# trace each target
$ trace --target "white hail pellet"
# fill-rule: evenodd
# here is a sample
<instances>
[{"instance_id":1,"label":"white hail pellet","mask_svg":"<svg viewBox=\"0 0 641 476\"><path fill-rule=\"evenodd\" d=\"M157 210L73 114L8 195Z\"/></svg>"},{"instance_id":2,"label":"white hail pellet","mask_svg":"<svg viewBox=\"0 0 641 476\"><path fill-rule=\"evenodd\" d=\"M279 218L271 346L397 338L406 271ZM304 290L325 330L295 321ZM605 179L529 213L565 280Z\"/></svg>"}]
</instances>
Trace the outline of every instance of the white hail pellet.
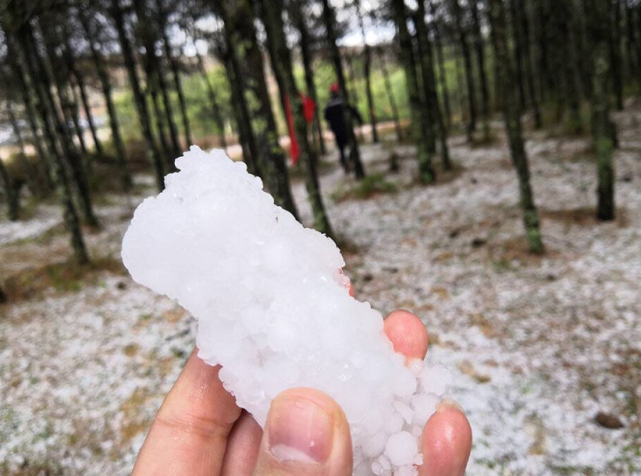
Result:
<instances>
[{"instance_id":1,"label":"white hail pellet","mask_svg":"<svg viewBox=\"0 0 641 476\"><path fill-rule=\"evenodd\" d=\"M177 301L198 320L199 357L211 365L222 364L220 378L239 403L263 426L272 399L284 389L309 386L326 392L341 405L351 426L355 463L359 474L413 475L418 457L417 423L423 424L448 386L448 377L441 367L431 369L420 362L409 369L383 333L383 317L368 304L348 296L349 281L340 271L345 264L339 250L331 239L298 223L290 213L276 206L271 196L262 191L262 181L248 173L245 164L232 162L220 149L207 153L196 146L175 162L180 172L166 177L166 189L156 197L147 198L137 209L123 242L122 259L136 281Z\"/></svg>"}]
</instances>

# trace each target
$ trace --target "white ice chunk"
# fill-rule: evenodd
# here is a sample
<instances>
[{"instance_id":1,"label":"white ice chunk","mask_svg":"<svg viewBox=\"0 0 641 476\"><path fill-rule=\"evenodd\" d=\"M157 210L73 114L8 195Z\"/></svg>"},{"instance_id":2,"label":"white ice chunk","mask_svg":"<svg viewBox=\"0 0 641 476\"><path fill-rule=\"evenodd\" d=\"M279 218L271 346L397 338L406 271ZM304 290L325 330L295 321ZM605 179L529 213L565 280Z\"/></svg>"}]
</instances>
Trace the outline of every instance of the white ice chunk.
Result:
<instances>
[{"instance_id":1,"label":"white ice chunk","mask_svg":"<svg viewBox=\"0 0 641 476\"><path fill-rule=\"evenodd\" d=\"M345 263L334 242L318 232L303 227L290 213L274 205L272 197L263 191L261 180L247 173L246 165L233 162L220 150L207 153L195 146L175 163L180 172L167 176L165 190L157 196L146 199L138 208L123 241L122 259L136 281L175 300L197 319L199 356L210 365L222 364L220 376L226 388L235 395L239 405L252 413L260 425L264 424L272 399L284 389L303 386L317 388L331 395L343 408L350 424L358 474L375 471L382 475L413 475L413 463L419 460L417 422L422 424L433 407L430 394L443 395L450 383L444 369L415 362L405 368L404 357L395 353L383 330L383 318L379 312L349 296L349 280L340 272Z\"/></svg>"}]
</instances>

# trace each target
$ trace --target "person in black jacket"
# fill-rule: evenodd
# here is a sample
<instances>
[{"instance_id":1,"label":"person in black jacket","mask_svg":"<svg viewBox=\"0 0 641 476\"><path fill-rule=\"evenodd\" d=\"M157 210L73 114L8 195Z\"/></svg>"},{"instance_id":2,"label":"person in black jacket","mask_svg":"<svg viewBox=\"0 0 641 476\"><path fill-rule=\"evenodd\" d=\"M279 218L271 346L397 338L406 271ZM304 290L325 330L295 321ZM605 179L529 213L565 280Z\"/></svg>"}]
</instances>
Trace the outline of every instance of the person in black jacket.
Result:
<instances>
[{"instance_id":1,"label":"person in black jacket","mask_svg":"<svg viewBox=\"0 0 641 476\"><path fill-rule=\"evenodd\" d=\"M350 136L349 131L350 124L346 122L346 114L350 114L360 125L364 124L362 118L356 109L350 105L347 105L347 111L345 110L346 106L340 94L340 89L338 84L334 83L330 88L331 97L324 111L324 116L334 134L336 143L339 150L341 164L346 173L350 172L351 166L345 153L345 147L348 145Z\"/></svg>"}]
</instances>

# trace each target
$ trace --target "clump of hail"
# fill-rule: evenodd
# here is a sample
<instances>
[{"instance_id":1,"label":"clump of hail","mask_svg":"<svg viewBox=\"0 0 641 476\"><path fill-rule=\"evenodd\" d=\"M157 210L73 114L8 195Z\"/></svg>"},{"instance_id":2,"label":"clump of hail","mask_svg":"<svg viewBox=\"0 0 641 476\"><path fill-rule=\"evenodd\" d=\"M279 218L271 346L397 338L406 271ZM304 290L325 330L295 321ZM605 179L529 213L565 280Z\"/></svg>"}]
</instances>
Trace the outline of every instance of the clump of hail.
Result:
<instances>
[{"instance_id":1,"label":"clump of hail","mask_svg":"<svg viewBox=\"0 0 641 476\"><path fill-rule=\"evenodd\" d=\"M383 332L383 316L366 302L360 302L349 295L349 279L340 272L345 263L334 241L316 231L304 228L290 213L275 205L271 196L263 191L261 179L249 174L244 163L235 163L219 150L206 153L195 146L175 162L180 172L167 176L165 190L156 197L147 198L137 209L123 242L122 257L134 280L177 301L198 320L197 344L200 358L212 365L221 365L220 378L242 408L248 410L263 427L272 399L285 389L308 386L326 392L341 405L350 424L354 449L354 474L413 476L422 460L419 448L420 432L448 387L449 374L444 367L417 361L407 366Z\"/></svg>"}]
</instances>

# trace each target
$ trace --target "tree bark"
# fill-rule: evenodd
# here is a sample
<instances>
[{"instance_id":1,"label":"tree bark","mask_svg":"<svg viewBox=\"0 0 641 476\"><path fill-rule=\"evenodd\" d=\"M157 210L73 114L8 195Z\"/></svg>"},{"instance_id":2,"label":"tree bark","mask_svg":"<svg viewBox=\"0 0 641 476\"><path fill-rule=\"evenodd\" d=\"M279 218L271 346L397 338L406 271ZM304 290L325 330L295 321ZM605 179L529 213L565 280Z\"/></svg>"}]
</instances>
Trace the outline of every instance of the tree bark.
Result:
<instances>
[{"instance_id":1,"label":"tree bark","mask_svg":"<svg viewBox=\"0 0 641 476\"><path fill-rule=\"evenodd\" d=\"M85 113L95 147L96 152L100 157L104 157L104 150L101 142L98 137L97 130L95 124L88 97L84 76L77 66L73 51L69 40L70 34L68 30L67 25L63 23L63 29L64 55L68 69L75 79L79 89L81 102Z\"/></svg>"},{"instance_id":2,"label":"tree bark","mask_svg":"<svg viewBox=\"0 0 641 476\"><path fill-rule=\"evenodd\" d=\"M598 199L597 216L600 220L607 221L615 219L615 176L613 155L614 145L612 138L609 98L611 89L610 82L611 74L610 70L611 48L607 22L602 21L608 14L608 7L604 0L587 0L590 35L592 42L592 66L593 72L592 89L592 135L597 158L597 172L598 182L597 195Z\"/></svg>"},{"instance_id":3,"label":"tree bark","mask_svg":"<svg viewBox=\"0 0 641 476\"><path fill-rule=\"evenodd\" d=\"M316 167L318 159L308 140L308 129L304 114L303 103L297 87L292 67L291 54L287 45L284 29L283 18L283 0L260 0L262 18L266 29L273 68L280 87L285 89L280 92L282 96L288 98L293 116L295 133L300 149L300 157L305 167L306 173L306 187L314 219L315 228L328 236L333 236L331 225L324 205Z\"/></svg>"},{"instance_id":4,"label":"tree bark","mask_svg":"<svg viewBox=\"0 0 641 476\"><path fill-rule=\"evenodd\" d=\"M417 148L417 156L419 167L419 178L422 184L430 184L436 181L436 175L433 165L433 159L424 132L428 128L425 108L421 102L415 59L412 46L412 40L407 25L407 20L404 0L392 0L391 5L393 18L397 28L401 57L405 73L410 109L413 138Z\"/></svg>"},{"instance_id":5,"label":"tree bark","mask_svg":"<svg viewBox=\"0 0 641 476\"><path fill-rule=\"evenodd\" d=\"M384 81L386 93L390 107L395 128L396 135L399 142L403 140L403 135L400 123L399 113L393 89L391 83L388 69L386 63L386 59L381 47L378 46L374 48L378 56L380 67Z\"/></svg>"},{"instance_id":6,"label":"tree bark","mask_svg":"<svg viewBox=\"0 0 641 476\"><path fill-rule=\"evenodd\" d=\"M225 26L224 32L236 78L243 78L242 85L246 89L243 93L251 94L255 100L247 101L249 117L253 118L251 125L258 147L257 166L277 204L298 217L297 209L290 189L288 172L283 151L279 143L279 138L266 81L262 52L259 46L254 21L254 13L250 0L223 0L214 4Z\"/></svg>"},{"instance_id":7,"label":"tree bark","mask_svg":"<svg viewBox=\"0 0 641 476\"><path fill-rule=\"evenodd\" d=\"M291 1L289 4L291 15L294 23L299 32L300 36L301 56L304 70L307 93L320 109L314 77L313 62L313 56L311 46L311 36L306 22L306 18L299 1ZM314 139L318 144L318 149L321 155L326 155L326 148L320 116L318 111L314 118L314 126L315 130Z\"/></svg>"},{"instance_id":8,"label":"tree bark","mask_svg":"<svg viewBox=\"0 0 641 476\"><path fill-rule=\"evenodd\" d=\"M516 72L516 76L518 85L519 99L519 104L522 112L525 112L528 103L526 95L526 90L525 83L526 81L524 69L524 42L522 32L518 25L518 18L516 0L508 0L509 12L510 19L512 24L514 52Z\"/></svg>"},{"instance_id":9,"label":"tree bark","mask_svg":"<svg viewBox=\"0 0 641 476\"><path fill-rule=\"evenodd\" d=\"M536 130L542 128L542 119L540 101L536 85L531 42L530 25L525 0L512 0L516 3L515 7L519 21L517 27L523 32L523 49L525 69L525 73L528 91L534 115L535 125Z\"/></svg>"},{"instance_id":10,"label":"tree bark","mask_svg":"<svg viewBox=\"0 0 641 476\"><path fill-rule=\"evenodd\" d=\"M609 0L609 9L608 16L610 19L611 28L609 30L610 58L612 81L612 86L617 110L622 111L624 107L624 100L623 95L624 86L621 51L621 15L620 0Z\"/></svg>"},{"instance_id":11,"label":"tree bark","mask_svg":"<svg viewBox=\"0 0 641 476\"><path fill-rule=\"evenodd\" d=\"M331 58L333 63L336 76L341 92L344 101L346 106L350 105L350 98L348 94L347 84L343 70L341 56L334 28L336 22L333 9L330 5L328 0L322 0L323 14L323 20L326 30L327 41L329 45ZM350 150L350 160L354 168L355 174L357 179L363 179L365 176L365 171L361 159L360 151L354 130L352 114L349 114L347 107L345 107L345 122L347 125Z\"/></svg>"},{"instance_id":12,"label":"tree bark","mask_svg":"<svg viewBox=\"0 0 641 476\"><path fill-rule=\"evenodd\" d=\"M48 58L44 59L40 57L33 33L30 27L25 37L25 48L31 48L31 56L33 63L27 62L28 67L32 68L30 75L34 81L40 81L45 100L48 104L56 131L65 157L70 167L77 191L84 222L90 227L99 228L99 223L93 209L90 186L87 177L82 158L75 147L71 134L63 118L59 117L56 111L55 101L51 92L51 82L48 71L52 69L54 64L52 56L54 51L50 42L46 40L51 40L43 30L42 35L45 40L45 48ZM67 85L62 82L62 78L58 77L54 74L54 78L61 101L68 100L64 92ZM72 109L71 114L78 134L82 135L82 131L79 125L77 117L77 105L71 105ZM49 69L47 65L47 59L49 63Z\"/></svg>"},{"instance_id":13,"label":"tree bark","mask_svg":"<svg viewBox=\"0 0 641 476\"><path fill-rule=\"evenodd\" d=\"M481 26L480 14L478 6L478 0L470 0L470 5L472 14L473 36L474 45L476 52L477 67L479 74L481 94L481 104L483 119L483 135L486 142L490 137L490 95L486 69L486 63L484 41Z\"/></svg>"},{"instance_id":14,"label":"tree bark","mask_svg":"<svg viewBox=\"0 0 641 476\"><path fill-rule=\"evenodd\" d=\"M429 103L433 110L432 116L435 121L436 128L440 145L442 165L445 170L451 170L452 166L447 141L447 131L438 98L436 87L436 78L434 66L434 58L432 45L425 21L426 14L424 0L418 0L418 10L415 19L416 30L419 41L419 51L421 55L421 66L425 95L430 98Z\"/></svg>"},{"instance_id":15,"label":"tree bark","mask_svg":"<svg viewBox=\"0 0 641 476\"><path fill-rule=\"evenodd\" d=\"M364 63L364 73L366 84L366 92L370 122L372 130L372 136L374 144L379 142L377 128L377 122L374 99L371 81L371 71L372 55L371 48L366 37L366 32L363 15L361 9L361 5L360 0L356 0L355 4L357 9L357 15L359 19L359 24L364 43L363 59Z\"/></svg>"},{"instance_id":16,"label":"tree bark","mask_svg":"<svg viewBox=\"0 0 641 476\"><path fill-rule=\"evenodd\" d=\"M117 115L117 111L113 100L111 82L104 60L95 39L96 32L91 32L90 21L82 7L79 10L79 18L89 44L95 68L97 72L108 113L112 139L116 154L116 159L121 177L121 183L125 192L129 192L133 187L133 181L128 162L126 150L120 132L119 120Z\"/></svg>"},{"instance_id":17,"label":"tree bark","mask_svg":"<svg viewBox=\"0 0 641 476\"><path fill-rule=\"evenodd\" d=\"M89 259L83 237L79 219L73 202L71 188L65 172L62 158L57 148L53 122L56 122L56 113L48 99L47 95L44 90L43 79L38 72L38 62L33 59L28 37L32 35L30 24L23 24L15 34L18 44L14 44L12 32L2 25L7 35L8 56L13 70L16 75L22 78L29 76L38 101L38 109L54 160L51 161L54 186L63 209L63 216L65 225L70 235L71 244L76 261L82 264L89 262ZM26 66L26 73L21 64L22 60ZM17 4L13 5L12 9L17 9ZM19 12L11 11L15 15ZM27 91L27 95L31 97Z\"/></svg>"},{"instance_id":18,"label":"tree bark","mask_svg":"<svg viewBox=\"0 0 641 476\"><path fill-rule=\"evenodd\" d=\"M181 116L187 147L191 146L193 143L191 132L191 127L188 115L186 100L184 94L179 65L179 59L174 56L167 31L167 14L164 10L162 0L156 0L156 3L160 19L162 40L164 52L169 64L174 84L174 88L177 94Z\"/></svg>"},{"instance_id":19,"label":"tree bark","mask_svg":"<svg viewBox=\"0 0 641 476\"><path fill-rule=\"evenodd\" d=\"M514 67L508 44L505 6L502 0L488 0L492 42L494 47L497 70L504 95L503 106L505 121L510 147L512 161L516 171L519 182L520 199L529 248L532 253L541 254L545 251L540 230L539 217L530 183L530 177L528 161L523 138L519 104L518 89Z\"/></svg>"},{"instance_id":20,"label":"tree bark","mask_svg":"<svg viewBox=\"0 0 641 476\"><path fill-rule=\"evenodd\" d=\"M222 116L216 93L207 73L202 56L196 49L196 56L199 70L204 79L207 90L213 118L219 130L221 147L226 150L227 148L227 143L225 133L225 125ZM236 85L230 81L230 86L233 94ZM243 106L244 100L242 104L237 104L237 106L243 107L246 109L246 104ZM239 121L239 130L242 129Z\"/></svg>"},{"instance_id":21,"label":"tree bark","mask_svg":"<svg viewBox=\"0 0 641 476\"><path fill-rule=\"evenodd\" d=\"M20 65L16 63L17 70L15 70L13 65L10 61L11 68L14 69L12 76L15 80L20 91L21 98L24 105L25 112L32 136L32 142L36 150L43 169L46 187L44 191L43 195L54 189L53 171L50 157L46 150L47 146L43 141L39 133L39 126L35 107L25 79L25 74ZM3 75L0 79L7 81L6 77Z\"/></svg>"},{"instance_id":22,"label":"tree bark","mask_svg":"<svg viewBox=\"0 0 641 476\"><path fill-rule=\"evenodd\" d=\"M306 18L301 6L301 2L297 0L289 2L291 15L294 23L300 35L301 56L304 70L307 93L311 99L315 102L320 110L314 77L313 62L313 56L311 46L311 38L308 27L306 23ZM326 155L326 150L325 139L324 139L320 114L318 111L314 118L315 139L318 143L318 148L321 155Z\"/></svg>"},{"instance_id":23,"label":"tree bark","mask_svg":"<svg viewBox=\"0 0 641 476\"><path fill-rule=\"evenodd\" d=\"M433 19L434 40L435 44L439 69L440 82L442 91L442 102L444 106L447 127L448 131L452 125L452 112L450 102L450 97L449 88L447 80L447 75L445 67L443 45L442 34L439 23L439 18L433 1L429 0L430 12Z\"/></svg>"},{"instance_id":24,"label":"tree bark","mask_svg":"<svg viewBox=\"0 0 641 476\"><path fill-rule=\"evenodd\" d=\"M154 168L157 186L161 192L164 188L164 170L162 157L155 143L151 126L147 101L145 96L141 89L135 60L131 44L126 32L124 14L120 5L120 0L112 0L110 12L117 30L120 47L122 53L129 78L130 85L133 94L141 130L145 144L147 156L149 161Z\"/></svg>"},{"instance_id":25,"label":"tree bark","mask_svg":"<svg viewBox=\"0 0 641 476\"><path fill-rule=\"evenodd\" d=\"M165 80L161 59L156 55L155 46L157 38L152 26L152 21L148 18L147 11L149 7L146 0L134 0L133 4L138 22L138 26L145 51L145 68L147 79L147 85L151 92L152 98L156 107L156 114L160 112L159 104L154 96L160 93L163 103L166 121L169 132L169 138L171 142L171 149L167 149L165 154L168 158L167 163L167 167L170 172L175 171L174 159L178 157L182 154L182 148L179 142L177 128L174 121L173 108L168 93L168 89Z\"/></svg>"},{"instance_id":26,"label":"tree bark","mask_svg":"<svg viewBox=\"0 0 641 476\"><path fill-rule=\"evenodd\" d=\"M469 108L469 123L467 132L468 136L468 140L472 141L475 130L476 132L477 116L476 89L472 64L471 52L468 41L467 32L464 23L463 12L458 0L450 0L456 29L464 63L468 102Z\"/></svg>"},{"instance_id":27,"label":"tree bark","mask_svg":"<svg viewBox=\"0 0 641 476\"><path fill-rule=\"evenodd\" d=\"M18 192L14 186L14 184L6 168L2 159L0 159L0 179L3 184L7 201L8 209L8 216L11 221L19 221L20 210Z\"/></svg>"}]
</instances>

